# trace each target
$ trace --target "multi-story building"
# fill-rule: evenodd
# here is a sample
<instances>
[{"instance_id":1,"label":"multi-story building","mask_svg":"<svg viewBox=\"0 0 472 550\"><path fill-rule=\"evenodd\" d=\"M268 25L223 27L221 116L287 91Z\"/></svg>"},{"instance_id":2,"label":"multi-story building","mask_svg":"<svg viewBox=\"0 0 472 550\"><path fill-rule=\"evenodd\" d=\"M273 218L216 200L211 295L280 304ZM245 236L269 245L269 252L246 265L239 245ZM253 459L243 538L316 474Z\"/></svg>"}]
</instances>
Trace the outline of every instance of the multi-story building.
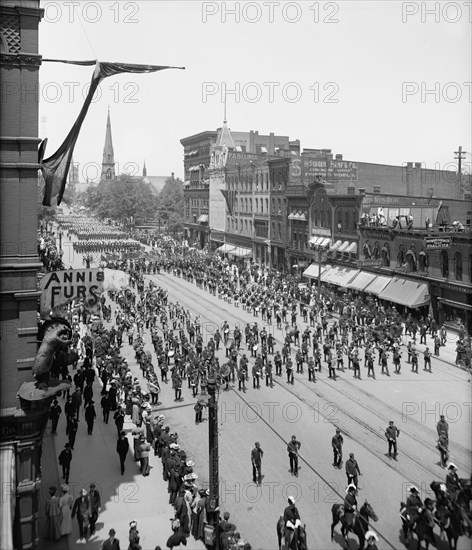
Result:
<instances>
[{"instance_id":1,"label":"multi-story building","mask_svg":"<svg viewBox=\"0 0 472 550\"><path fill-rule=\"evenodd\" d=\"M5 92L2 97L2 114L0 122L1 213L0 289L2 303L0 325L0 363L1 367L0 402L1 411L0 458L2 487L6 490L2 505L1 548L35 548L39 542L38 513L40 506L40 480L41 440L48 416L48 410L27 413L19 408L17 393L22 383L32 378L32 368L37 349L37 305L38 297L37 274L42 265L39 261L37 252L38 208L38 147L41 140L38 136L39 71L41 63L38 47L38 27L43 14L39 0L4 0L0 5L0 75Z\"/></svg>"},{"instance_id":2,"label":"multi-story building","mask_svg":"<svg viewBox=\"0 0 472 550\"><path fill-rule=\"evenodd\" d=\"M299 140L291 142L287 136L261 135L256 131L244 132L231 132L225 120L223 126L215 132L203 132L181 140L184 150L185 179L184 188L185 228L190 241L196 243L202 248L207 245L214 249L229 243L233 244L233 256L244 258L253 257L265 264L270 264L270 259L279 257L269 244L271 236L270 231L271 201L267 160L282 151L299 153ZM218 157L218 163L213 160L216 152ZM273 229L277 232L279 226L275 225Z\"/></svg>"},{"instance_id":3,"label":"multi-story building","mask_svg":"<svg viewBox=\"0 0 472 550\"><path fill-rule=\"evenodd\" d=\"M431 307L433 315L440 323L447 322L453 324L460 319L472 332L472 236L471 227L472 209L470 200L461 200L374 194L366 193L363 198L361 222L359 226L359 266L373 278L381 276L382 284L373 289L380 298L408 307ZM365 290L369 293L368 285Z\"/></svg>"}]
</instances>

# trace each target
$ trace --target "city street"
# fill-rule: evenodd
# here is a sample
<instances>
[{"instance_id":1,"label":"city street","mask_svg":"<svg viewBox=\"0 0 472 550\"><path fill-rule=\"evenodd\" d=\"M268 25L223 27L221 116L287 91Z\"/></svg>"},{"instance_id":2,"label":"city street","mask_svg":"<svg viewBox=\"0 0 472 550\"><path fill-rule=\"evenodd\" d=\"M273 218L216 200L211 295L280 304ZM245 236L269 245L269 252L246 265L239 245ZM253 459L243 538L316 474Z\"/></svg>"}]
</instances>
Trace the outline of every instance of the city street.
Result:
<instances>
[{"instance_id":1,"label":"city street","mask_svg":"<svg viewBox=\"0 0 472 550\"><path fill-rule=\"evenodd\" d=\"M439 466L439 453L436 448L436 424L441 413L445 415L450 427L450 459L458 466L459 477L469 477L471 469L471 419L470 374L453 366L455 337L451 334L446 347L441 349L441 358L432 358L432 374L423 371L421 359L419 374L412 373L403 352L401 375L395 375L391 365L389 377L380 374L380 366L375 366L376 380L367 379L365 367L361 371L362 380L355 380L350 370L339 372L337 381L328 380L325 364L315 383L309 382L307 374L295 374L294 386L286 384L285 369L282 377L274 377L274 388L267 387L261 378L261 390L253 390L251 375L245 393L237 391L237 383L219 394L220 508L229 511L240 532L255 548L270 549L277 547L276 523L287 503L287 496L295 496L302 520L307 527L309 549L337 548L343 543L338 523L333 543L330 539L331 507L344 499L347 484L345 471L334 469L331 440L338 426L344 438L343 458L353 452L363 475L359 479L358 506L368 500L378 517L378 522L371 525L380 536L379 548L401 548L399 511L412 483L420 488L422 499L433 495L428 486L434 480L445 480L446 471ZM182 279L166 273L144 278L169 291L169 301L178 302L200 318L205 342L225 320L233 327L255 322L262 326L261 320ZM193 406L195 402L184 380L183 401L176 404L171 384L163 385L159 409L166 417L166 423L179 433L179 442L193 461L201 484L208 480L208 428L206 423L195 426ZM264 452L262 464L262 487L256 487L252 480L250 453L255 441L259 441ZM291 476L286 446L293 434L301 442L299 478ZM397 463L388 458L388 447L384 432L391 419L400 431L398 443L399 454ZM157 468L145 483L144 492L158 495L149 486L161 487L158 461L153 461ZM134 375L142 377L129 345L124 343L123 354L128 357ZM143 509L146 519L149 508L141 499L128 513L140 517ZM282 334L274 325L265 327L274 334L280 347ZM458 543L458 549L467 549L469 540L463 536ZM139 476L134 479L142 496L143 479ZM76 267L80 267L80 254L70 257ZM145 331L146 348L152 349L149 332ZM112 500L109 505L111 518L117 503ZM220 348L220 363L224 362L225 351ZM105 447L113 445L115 440L105 440ZM438 548L447 548L447 542L443 541ZM147 528L152 532L152 515ZM240 353L248 351L243 344Z\"/></svg>"},{"instance_id":2,"label":"city street","mask_svg":"<svg viewBox=\"0 0 472 550\"><path fill-rule=\"evenodd\" d=\"M353 451L363 474L360 480L359 503L370 502L379 518L375 528L381 537L380 548L400 547L400 502L406 499L409 485L413 483L421 489L422 497L431 496L429 485L434 480L444 480L446 471L439 466L439 454L436 448L436 424L443 413L450 424L450 454L462 477L468 477L471 470L471 422L470 375L433 357L433 373L413 374L404 361L401 375L382 376L376 366L376 380L365 379L366 369L362 369L363 380L355 380L347 369L336 382L327 379L326 368L314 384L306 375L295 374L295 385L287 385L284 376L276 379L275 388L267 388L261 379L261 390L252 390L251 377L245 394L234 389L220 392L219 402L220 448L220 491L222 509L231 511L238 526L256 548L265 548L276 543L275 525L286 504L287 496L295 496L303 523L307 524L309 548L336 548L330 541L331 505L344 499L347 484L345 473L332 467L331 441L335 426L341 428L344 439L344 457ZM169 300L178 302L201 317L207 339L225 319L231 327L261 320L172 275L162 274L150 277L160 286L169 290ZM204 465L208 454L206 425L193 426L193 400L187 391L184 404L165 406L167 418L178 431L197 464ZM256 488L252 481L250 452L256 439L264 450L262 487ZM290 475L286 445L293 433L301 443L301 467L298 480ZM400 430L398 463L389 459L384 431L391 419ZM450 342L445 356L452 359L454 347ZM280 345L282 332L270 327ZM458 547L467 548L469 540L462 538ZM167 403L164 391L162 401Z\"/></svg>"}]
</instances>

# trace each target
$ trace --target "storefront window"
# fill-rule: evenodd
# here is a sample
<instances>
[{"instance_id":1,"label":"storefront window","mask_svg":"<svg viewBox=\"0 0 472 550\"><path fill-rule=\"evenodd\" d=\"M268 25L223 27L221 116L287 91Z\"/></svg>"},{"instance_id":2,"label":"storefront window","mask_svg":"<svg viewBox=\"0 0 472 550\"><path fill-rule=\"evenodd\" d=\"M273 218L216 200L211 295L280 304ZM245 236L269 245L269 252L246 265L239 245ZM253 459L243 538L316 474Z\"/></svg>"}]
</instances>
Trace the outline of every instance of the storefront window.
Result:
<instances>
[{"instance_id":1,"label":"storefront window","mask_svg":"<svg viewBox=\"0 0 472 550\"><path fill-rule=\"evenodd\" d=\"M455 257L455 279L459 281L462 281L462 274L463 270L462 263L462 255L460 252L456 252Z\"/></svg>"}]
</instances>

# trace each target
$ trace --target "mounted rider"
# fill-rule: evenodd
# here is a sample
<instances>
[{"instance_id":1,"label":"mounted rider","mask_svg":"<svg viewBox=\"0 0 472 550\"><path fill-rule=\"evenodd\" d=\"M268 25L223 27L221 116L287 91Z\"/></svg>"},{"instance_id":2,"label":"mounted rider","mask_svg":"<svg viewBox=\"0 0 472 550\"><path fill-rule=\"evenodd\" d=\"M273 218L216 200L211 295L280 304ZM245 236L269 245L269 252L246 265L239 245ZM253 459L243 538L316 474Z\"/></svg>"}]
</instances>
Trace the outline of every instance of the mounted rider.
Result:
<instances>
[{"instance_id":1,"label":"mounted rider","mask_svg":"<svg viewBox=\"0 0 472 550\"><path fill-rule=\"evenodd\" d=\"M301 526L300 516L297 508L295 505L295 498L289 495L288 500L289 505L285 508L283 516L284 523L284 527L285 549L288 550L289 549L296 530Z\"/></svg>"},{"instance_id":2,"label":"mounted rider","mask_svg":"<svg viewBox=\"0 0 472 550\"><path fill-rule=\"evenodd\" d=\"M353 484L349 484L346 490L347 495L344 500L344 522L348 529L352 528L354 524L355 516L357 512L357 500L356 496L357 492L357 487Z\"/></svg>"},{"instance_id":3,"label":"mounted rider","mask_svg":"<svg viewBox=\"0 0 472 550\"><path fill-rule=\"evenodd\" d=\"M405 518L409 525L411 531L415 529L416 523L421 512L423 508L423 504L421 499L418 493L417 487L412 485L409 489L410 494L408 495L405 507L401 512L401 515Z\"/></svg>"}]
</instances>

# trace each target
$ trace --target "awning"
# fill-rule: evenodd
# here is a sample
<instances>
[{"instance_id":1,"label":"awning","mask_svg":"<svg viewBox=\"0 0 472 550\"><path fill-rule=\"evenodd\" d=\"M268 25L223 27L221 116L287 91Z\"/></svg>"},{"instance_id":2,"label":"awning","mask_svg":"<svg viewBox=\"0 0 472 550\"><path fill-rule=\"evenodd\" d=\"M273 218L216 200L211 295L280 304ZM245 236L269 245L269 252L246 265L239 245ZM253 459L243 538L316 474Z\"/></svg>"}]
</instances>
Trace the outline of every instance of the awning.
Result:
<instances>
[{"instance_id":1,"label":"awning","mask_svg":"<svg viewBox=\"0 0 472 550\"><path fill-rule=\"evenodd\" d=\"M340 247L339 247L337 251L339 252L343 252L344 251L349 247L350 243L349 241L344 241Z\"/></svg>"},{"instance_id":2,"label":"awning","mask_svg":"<svg viewBox=\"0 0 472 550\"><path fill-rule=\"evenodd\" d=\"M201 214L197 220L198 223L204 223L208 222L209 216L206 214Z\"/></svg>"},{"instance_id":3,"label":"awning","mask_svg":"<svg viewBox=\"0 0 472 550\"><path fill-rule=\"evenodd\" d=\"M428 303L429 301L428 285L423 283L405 279L395 276L379 295L379 298L385 300L412 308L419 307Z\"/></svg>"},{"instance_id":4,"label":"awning","mask_svg":"<svg viewBox=\"0 0 472 550\"><path fill-rule=\"evenodd\" d=\"M364 287L364 291L378 296L383 290L391 281L391 277L378 275L373 282L369 284L365 289Z\"/></svg>"},{"instance_id":5,"label":"awning","mask_svg":"<svg viewBox=\"0 0 472 550\"><path fill-rule=\"evenodd\" d=\"M252 256L252 250L248 248L240 247L236 247L227 253L238 257L245 258Z\"/></svg>"},{"instance_id":6,"label":"awning","mask_svg":"<svg viewBox=\"0 0 472 550\"><path fill-rule=\"evenodd\" d=\"M13 550L13 527L15 515L16 491L16 473L15 475L16 466L15 451L13 445L9 445L0 449L0 469L2 482L4 486L4 496L2 500L1 513L0 542L0 548L3 550Z\"/></svg>"},{"instance_id":7,"label":"awning","mask_svg":"<svg viewBox=\"0 0 472 550\"><path fill-rule=\"evenodd\" d=\"M321 276L321 281L339 286L347 287L348 283L350 283L359 272L359 270L354 269L346 267L338 266L334 266L324 272Z\"/></svg>"},{"instance_id":8,"label":"awning","mask_svg":"<svg viewBox=\"0 0 472 550\"><path fill-rule=\"evenodd\" d=\"M319 241L318 246L324 247L328 245L331 241L331 238L329 237L322 237L320 243Z\"/></svg>"},{"instance_id":9,"label":"awning","mask_svg":"<svg viewBox=\"0 0 472 550\"><path fill-rule=\"evenodd\" d=\"M294 220L298 219L298 213L294 212L293 212L289 214L288 219L290 220Z\"/></svg>"},{"instance_id":10,"label":"awning","mask_svg":"<svg viewBox=\"0 0 472 550\"><path fill-rule=\"evenodd\" d=\"M438 301L439 301L445 304L453 307L457 309L462 309L470 311L472 311L472 305L455 301L440 297L438 297Z\"/></svg>"},{"instance_id":11,"label":"awning","mask_svg":"<svg viewBox=\"0 0 472 550\"><path fill-rule=\"evenodd\" d=\"M316 279L318 278L319 266L317 263L313 263L315 264L312 264L303 272L302 276ZM325 266L321 266L321 273L323 273L329 266L323 265Z\"/></svg>"},{"instance_id":12,"label":"awning","mask_svg":"<svg viewBox=\"0 0 472 550\"><path fill-rule=\"evenodd\" d=\"M309 241L310 244L314 245L318 244L319 241L323 240L323 237L317 236L313 236Z\"/></svg>"},{"instance_id":13,"label":"awning","mask_svg":"<svg viewBox=\"0 0 472 550\"><path fill-rule=\"evenodd\" d=\"M216 250L219 252L224 253L228 253L236 248L234 245L229 244L225 243Z\"/></svg>"},{"instance_id":14,"label":"awning","mask_svg":"<svg viewBox=\"0 0 472 550\"><path fill-rule=\"evenodd\" d=\"M338 250L340 246L341 246L343 242L342 240L338 240L331 248L330 246L330 251L334 251Z\"/></svg>"},{"instance_id":15,"label":"awning","mask_svg":"<svg viewBox=\"0 0 472 550\"><path fill-rule=\"evenodd\" d=\"M351 242L351 243L348 247L344 252L347 253L353 254L357 254L357 243L355 242Z\"/></svg>"},{"instance_id":16,"label":"awning","mask_svg":"<svg viewBox=\"0 0 472 550\"><path fill-rule=\"evenodd\" d=\"M372 273L361 271L347 286L348 288L360 291L362 291L371 283L376 279L376 275Z\"/></svg>"},{"instance_id":17,"label":"awning","mask_svg":"<svg viewBox=\"0 0 472 550\"><path fill-rule=\"evenodd\" d=\"M196 166L191 166L189 169L189 171L196 171L200 170L200 166L198 165Z\"/></svg>"}]
</instances>

